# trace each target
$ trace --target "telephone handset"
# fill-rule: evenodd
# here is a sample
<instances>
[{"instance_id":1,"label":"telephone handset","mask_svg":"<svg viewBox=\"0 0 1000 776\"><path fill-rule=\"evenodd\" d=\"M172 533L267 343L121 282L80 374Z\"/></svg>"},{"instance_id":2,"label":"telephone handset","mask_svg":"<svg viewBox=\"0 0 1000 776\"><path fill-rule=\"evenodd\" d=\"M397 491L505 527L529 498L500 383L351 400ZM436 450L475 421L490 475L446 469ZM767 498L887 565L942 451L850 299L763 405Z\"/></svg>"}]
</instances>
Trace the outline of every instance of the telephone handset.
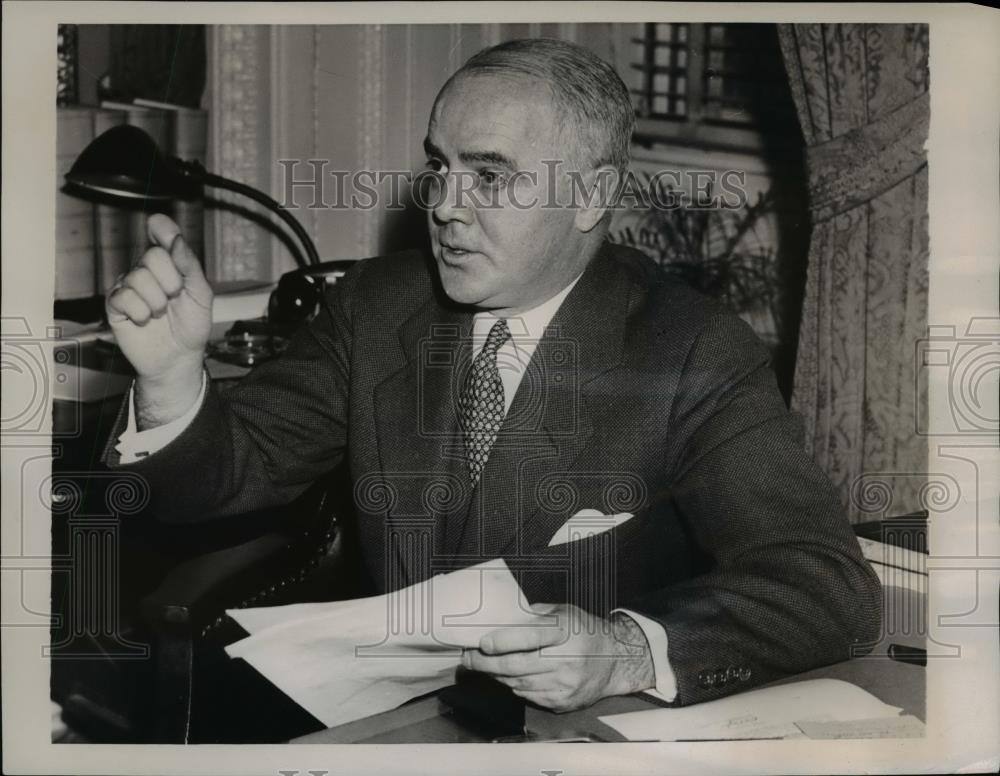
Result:
<instances>
[{"instance_id":1,"label":"telephone handset","mask_svg":"<svg viewBox=\"0 0 1000 776\"><path fill-rule=\"evenodd\" d=\"M328 287L334 284L356 262L352 260L333 260L288 272L281 277L269 300L267 319L270 326L285 332L293 331L316 314L324 294Z\"/></svg>"},{"instance_id":2,"label":"telephone handset","mask_svg":"<svg viewBox=\"0 0 1000 776\"><path fill-rule=\"evenodd\" d=\"M266 320L238 320L226 333L224 337L209 346L209 354L215 359L249 368L278 355L284 350L295 331L319 312L321 304L325 305L324 294L355 262L354 260L333 260L290 271L281 277L275 290L270 295Z\"/></svg>"}]
</instances>

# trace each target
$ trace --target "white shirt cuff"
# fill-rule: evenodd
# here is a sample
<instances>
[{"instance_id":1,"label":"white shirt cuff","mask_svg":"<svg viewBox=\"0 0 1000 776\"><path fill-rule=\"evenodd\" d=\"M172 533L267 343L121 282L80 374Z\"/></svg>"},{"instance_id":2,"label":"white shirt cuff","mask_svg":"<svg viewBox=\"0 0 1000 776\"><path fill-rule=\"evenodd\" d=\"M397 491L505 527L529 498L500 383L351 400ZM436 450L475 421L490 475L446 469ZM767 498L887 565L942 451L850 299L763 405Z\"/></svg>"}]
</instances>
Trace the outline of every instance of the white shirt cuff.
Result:
<instances>
[{"instance_id":1,"label":"white shirt cuff","mask_svg":"<svg viewBox=\"0 0 1000 776\"><path fill-rule=\"evenodd\" d=\"M120 463L125 464L133 463L162 449L183 433L193 420L200 409L205 396L207 385L206 374L203 370L201 387L198 397L184 415L166 424L143 431L137 431L134 404L134 385L129 389L128 402L128 419L126 428L118 438L116 449L120 455Z\"/></svg>"},{"instance_id":2,"label":"white shirt cuff","mask_svg":"<svg viewBox=\"0 0 1000 776\"><path fill-rule=\"evenodd\" d=\"M668 638L665 630L660 623L627 609L614 609L611 614L618 613L624 614L633 619L642 631L649 645L654 671L655 687L644 692L666 702L672 702L676 700L677 694L677 685L675 675L668 658Z\"/></svg>"}]
</instances>

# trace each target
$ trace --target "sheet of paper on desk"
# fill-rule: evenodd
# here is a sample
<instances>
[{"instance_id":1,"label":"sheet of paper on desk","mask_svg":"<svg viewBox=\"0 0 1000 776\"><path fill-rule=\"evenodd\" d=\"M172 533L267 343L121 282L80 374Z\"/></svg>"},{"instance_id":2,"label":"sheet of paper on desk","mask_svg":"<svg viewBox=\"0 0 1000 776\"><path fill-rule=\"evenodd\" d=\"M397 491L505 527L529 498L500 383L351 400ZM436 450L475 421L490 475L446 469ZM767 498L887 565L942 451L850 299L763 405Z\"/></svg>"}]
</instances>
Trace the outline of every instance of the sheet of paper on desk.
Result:
<instances>
[{"instance_id":1,"label":"sheet of paper on desk","mask_svg":"<svg viewBox=\"0 0 1000 776\"><path fill-rule=\"evenodd\" d=\"M921 720L911 715L896 716L846 721L799 721L796 726L809 738L819 740L856 739L894 738L919 738L925 736L925 727Z\"/></svg>"},{"instance_id":2,"label":"sheet of paper on desk","mask_svg":"<svg viewBox=\"0 0 1000 776\"><path fill-rule=\"evenodd\" d=\"M227 611L251 635L225 648L230 657L241 657L324 724L333 726L391 709L412 698L451 684L464 647L476 647L484 634L500 627L547 623L531 612L518 585L502 559L438 576L387 595L346 601Z\"/></svg>"},{"instance_id":3,"label":"sheet of paper on desk","mask_svg":"<svg viewBox=\"0 0 1000 776\"><path fill-rule=\"evenodd\" d=\"M734 740L744 738L800 738L805 735L796 723L807 720L840 722L897 716L901 710L884 703L866 691L850 683L833 679L814 679L755 690L687 707L660 709L605 716L598 718L630 740Z\"/></svg>"}]
</instances>

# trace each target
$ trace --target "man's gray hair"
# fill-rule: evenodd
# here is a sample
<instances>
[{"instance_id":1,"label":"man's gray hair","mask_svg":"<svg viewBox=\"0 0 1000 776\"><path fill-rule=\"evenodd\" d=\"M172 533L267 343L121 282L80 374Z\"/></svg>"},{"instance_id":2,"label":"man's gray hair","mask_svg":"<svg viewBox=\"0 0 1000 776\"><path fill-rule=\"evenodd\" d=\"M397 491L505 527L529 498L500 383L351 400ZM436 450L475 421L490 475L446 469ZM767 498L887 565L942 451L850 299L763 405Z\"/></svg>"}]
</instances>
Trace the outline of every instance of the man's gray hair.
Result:
<instances>
[{"instance_id":1,"label":"man's gray hair","mask_svg":"<svg viewBox=\"0 0 1000 776\"><path fill-rule=\"evenodd\" d=\"M487 73L525 76L544 83L549 87L562 119L571 121L579 142L579 150L589 156L585 161L595 167L606 164L614 166L622 176L626 173L630 159L630 142L635 123L635 115L628 90L614 68L583 46L555 39L544 38L515 39L483 50L470 58L452 77L449 82L461 76Z\"/></svg>"}]
</instances>

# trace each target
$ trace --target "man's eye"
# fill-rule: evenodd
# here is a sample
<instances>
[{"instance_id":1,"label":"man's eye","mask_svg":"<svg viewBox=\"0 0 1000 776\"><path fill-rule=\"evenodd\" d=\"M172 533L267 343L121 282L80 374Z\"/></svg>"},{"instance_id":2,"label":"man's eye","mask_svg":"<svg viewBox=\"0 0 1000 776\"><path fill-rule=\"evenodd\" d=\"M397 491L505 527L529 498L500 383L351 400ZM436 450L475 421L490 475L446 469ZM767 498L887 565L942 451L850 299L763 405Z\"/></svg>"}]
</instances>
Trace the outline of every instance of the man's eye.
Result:
<instances>
[{"instance_id":1,"label":"man's eye","mask_svg":"<svg viewBox=\"0 0 1000 776\"><path fill-rule=\"evenodd\" d=\"M480 183L490 188L494 188L505 185L507 181L506 174L498 170L483 170L478 172Z\"/></svg>"},{"instance_id":2,"label":"man's eye","mask_svg":"<svg viewBox=\"0 0 1000 776\"><path fill-rule=\"evenodd\" d=\"M425 164L426 168L432 171L436 172L440 172L445 168L441 160L436 158L428 158Z\"/></svg>"}]
</instances>

